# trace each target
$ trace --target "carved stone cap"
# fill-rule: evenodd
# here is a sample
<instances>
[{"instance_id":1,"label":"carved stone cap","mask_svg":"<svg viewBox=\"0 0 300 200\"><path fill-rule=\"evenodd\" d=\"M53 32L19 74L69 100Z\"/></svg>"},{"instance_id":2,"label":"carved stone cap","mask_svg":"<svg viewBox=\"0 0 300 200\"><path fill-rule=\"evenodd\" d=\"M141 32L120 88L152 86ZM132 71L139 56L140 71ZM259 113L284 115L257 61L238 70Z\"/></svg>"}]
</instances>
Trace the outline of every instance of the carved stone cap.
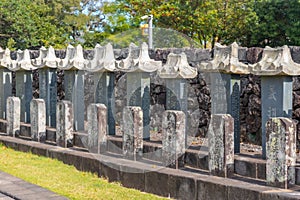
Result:
<instances>
[{"instance_id":1,"label":"carved stone cap","mask_svg":"<svg viewBox=\"0 0 300 200\"><path fill-rule=\"evenodd\" d=\"M7 47L5 50L0 52L1 57L0 60L0 65L3 67L8 68L8 67L12 62L12 60L10 55L10 51Z\"/></svg>"},{"instance_id":2,"label":"carved stone cap","mask_svg":"<svg viewBox=\"0 0 300 200\"><path fill-rule=\"evenodd\" d=\"M53 68L57 68L58 64L60 61L60 59L56 57L54 48L51 45L48 49L48 50L44 47L42 47L40 48L39 57L32 59L32 64L37 67L40 68L48 68L46 67Z\"/></svg>"},{"instance_id":3,"label":"carved stone cap","mask_svg":"<svg viewBox=\"0 0 300 200\"><path fill-rule=\"evenodd\" d=\"M177 54L170 53L167 58L167 62L162 68L158 70L158 75L162 78L180 78L184 79L193 78L197 76L197 69L189 66L187 59L187 57L185 53Z\"/></svg>"},{"instance_id":4,"label":"carved stone cap","mask_svg":"<svg viewBox=\"0 0 300 200\"><path fill-rule=\"evenodd\" d=\"M238 52L239 48L238 44L234 42L234 43L229 46L223 46L218 43L215 45L214 52L214 57L212 61L200 63L199 68L198 66L199 71L208 72L222 72L227 73L244 74L248 74L250 73L248 65L241 62L239 62L238 56Z\"/></svg>"},{"instance_id":5,"label":"carved stone cap","mask_svg":"<svg viewBox=\"0 0 300 200\"><path fill-rule=\"evenodd\" d=\"M135 44L130 44L128 57L120 61L117 61L116 64L117 68L121 71L128 72L140 71L141 72L152 72L156 71L162 67L162 62L160 61L155 61L154 59L150 59L148 51L148 46L146 43L142 43L139 50L138 57L136 51L137 53L138 48Z\"/></svg>"},{"instance_id":6,"label":"carved stone cap","mask_svg":"<svg viewBox=\"0 0 300 200\"><path fill-rule=\"evenodd\" d=\"M258 63L251 65L251 73L252 73L256 75L266 76L281 75L286 75L293 76L300 75L300 64L296 63L293 61L291 56L290 49L285 44L285 46L277 48L265 47L263 51L262 59Z\"/></svg>"},{"instance_id":7,"label":"carved stone cap","mask_svg":"<svg viewBox=\"0 0 300 200\"><path fill-rule=\"evenodd\" d=\"M64 70L85 70L86 66L88 63L88 61L84 59L83 53L83 49L81 45L76 46L76 48L75 48L71 45L67 46L66 57L59 62L58 68Z\"/></svg>"},{"instance_id":8,"label":"carved stone cap","mask_svg":"<svg viewBox=\"0 0 300 200\"><path fill-rule=\"evenodd\" d=\"M12 71L25 70L33 70L37 69L36 67L32 65L30 57L30 54L28 49L23 50L25 51L18 50L17 53L17 60L11 60L10 64L7 65L8 69Z\"/></svg>"},{"instance_id":9,"label":"carved stone cap","mask_svg":"<svg viewBox=\"0 0 300 200\"><path fill-rule=\"evenodd\" d=\"M88 61L86 68L87 71L95 72L114 71L116 70L116 63L115 59L112 45L109 42L107 45L103 47L98 44L95 46L94 53L94 57L92 60Z\"/></svg>"}]
</instances>

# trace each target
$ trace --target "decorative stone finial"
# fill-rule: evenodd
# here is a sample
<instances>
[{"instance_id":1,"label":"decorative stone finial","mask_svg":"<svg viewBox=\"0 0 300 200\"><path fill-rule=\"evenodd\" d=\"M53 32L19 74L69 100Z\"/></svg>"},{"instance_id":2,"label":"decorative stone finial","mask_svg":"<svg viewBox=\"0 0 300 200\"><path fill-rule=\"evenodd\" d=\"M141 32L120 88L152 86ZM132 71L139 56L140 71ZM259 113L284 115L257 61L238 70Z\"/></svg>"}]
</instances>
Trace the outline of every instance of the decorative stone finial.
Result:
<instances>
[{"instance_id":1,"label":"decorative stone finial","mask_svg":"<svg viewBox=\"0 0 300 200\"><path fill-rule=\"evenodd\" d=\"M115 71L115 61L113 49L112 45L109 42L106 46L102 47L98 44L96 45L94 50L95 54L94 53L94 58L88 63L87 68L88 71Z\"/></svg>"},{"instance_id":2,"label":"decorative stone finial","mask_svg":"<svg viewBox=\"0 0 300 200\"><path fill-rule=\"evenodd\" d=\"M8 68L9 66L12 62L12 60L10 54L10 50L7 48L6 48L2 55L0 62L0 65L4 67Z\"/></svg>"},{"instance_id":3,"label":"decorative stone finial","mask_svg":"<svg viewBox=\"0 0 300 200\"><path fill-rule=\"evenodd\" d=\"M22 70L32 70L37 69L36 67L32 65L30 57L30 54L28 49L23 50L25 51L18 50L17 53L17 60L13 60L9 66L8 64L8 68L12 71L16 71L21 69Z\"/></svg>"},{"instance_id":4,"label":"decorative stone finial","mask_svg":"<svg viewBox=\"0 0 300 200\"><path fill-rule=\"evenodd\" d=\"M88 63L88 61L84 59L83 54L83 49L81 45L78 45L75 49L72 45L68 45L66 52L66 57L60 61L59 66L60 69L67 70L73 70L71 69L78 70L84 70L86 66Z\"/></svg>"},{"instance_id":5,"label":"decorative stone finial","mask_svg":"<svg viewBox=\"0 0 300 200\"><path fill-rule=\"evenodd\" d=\"M190 67L188 63L186 54L185 53L177 54L170 53L167 58L167 62L162 68L158 70L158 75L162 78L182 78L184 79L193 78L197 76L197 69L195 68Z\"/></svg>"},{"instance_id":6,"label":"decorative stone finial","mask_svg":"<svg viewBox=\"0 0 300 200\"><path fill-rule=\"evenodd\" d=\"M156 71L162 67L162 62L160 61L156 61L152 59L151 60L149 56L148 49L149 49L147 44L146 43L142 43L140 50L138 61L138 66L137 66L139 70L146 72L152 72Z\"/></svg>"},{"instance_id":7,"label":"decorative stone finial","mask_svg":"<svg viewBox=\"0 0 300 200\"><path fill-rule=\"evenodd\" d=\"M263 55L261 61L255 64L251 65L250 69L252 74L264 76L280 75L284 75L295 76L300 74L300 64L296 63L293 61L291 56L290 49L285 44L285 46L277 48L265 47L263 51Z\"/></svg>"},{"instance_id":8,"label":"decorative stone finial","mask_svg":"<svg viewBox=\"0 0 300 200\"><path fill-rule=\"evenodd\" d=\"M135 67L138 61L138 55L137 57L136 52L138 47L134 44L132 42L129 46L129 52L127 58L123 59L120 61L116 61L116 66L119 70L127 72L131 71L135 71Z\"/></svg>"},{"instance_id":9,"label":"decorative stone finial","mask_svg":"<svg viewBox=\"0 0 300 200\"><path fill-rule=\"evenodd\" d=\"M210 72L222 72L227 73L244 74L248 74L250 73L248 67L248 65L238 61L238 52L239 48L238 44L234 42L234 43L229 46L223 46L218 43L215 45L214 52L214 57L212 61L206 62L201 63L199 67L197 68L201 71Z\"/></svg>"},{"instance_id":10,"label":"decorative stone finial","mask_svg":"<svg viewBox=\"0 0 300 200\"><path fill-rule=\"evenodd\" d=\"M83 70L85 67L87 63L87 62L84 58L83 53L83 49L81 45L78 45L75 49L75 53L74 58L70 60L70 64L71 66L76 68L80 70Z\"/></svg>"},{"instance_id":11,"label":"decorative stone finial","mask_svg":"<svg viewBox=\"0 0 300 200\"><path fill-rule=\"evenodd\" d=\"M71 45L70 44L67 46L65 58L60 60L59 65L58 63L58 68L62 69L66 69L69 65L69 63L70 59L74 57L75 52L75 48Z\"/></svg>"},{"instance_id":12,"label":"decorative stone finial","mask_svg":"<svg viewBox=\"0 0 300 200\"><path fill-rule=\"evenodd\" d=\"M58 64L60 60L60 59L56 57L54 48L51 45L48 49L48 51L45 47L41 47L40 50L39 57L38 57L35 59L33 59L32 64L37 67L40 68L42 67L57 68Z\"/></svg>"},{"instance_id":13,"label":"decorative stone finial","mask_svg":"<svg viewBox=\"0 0 300 200\"><path fill-rule=\"evenodd\" d=\"M152 72L156 71L163 66L161 61L156 61L152 59L150 59L148 51L148 46L146 43L142 43L140 47L138 56L137 57L136 52L138 48L135 44L130 44L129 49L129 54L127 58L122 60L118 62L117 63L118 68L122 71L129 72L137 71L146 72Z\"/></svg>"}]
</instances>

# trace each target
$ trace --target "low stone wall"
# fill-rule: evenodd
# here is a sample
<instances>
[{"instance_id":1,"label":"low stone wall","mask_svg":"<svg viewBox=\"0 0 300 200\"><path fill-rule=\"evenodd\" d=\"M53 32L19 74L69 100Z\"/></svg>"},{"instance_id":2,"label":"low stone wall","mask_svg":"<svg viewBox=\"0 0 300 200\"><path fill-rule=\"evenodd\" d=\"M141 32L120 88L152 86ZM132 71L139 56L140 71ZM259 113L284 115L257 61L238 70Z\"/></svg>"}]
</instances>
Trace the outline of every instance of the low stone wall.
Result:
<instances>
[{"instance_id":1,"label":"low stone wall","mask_svg":"<svg viewBox=\"0 0 300 200\"><path fill-rule=\"evenodd\" d=\"M231 179L212 176L199 172L195 173L188 170L179 170L151 165L140 162L131 161L105 155L93 154L80 151L76 151L55 146L4 136L0 136L0 141L7 146L20 151L27 152L31 152L38 155L45 156L62 161L66 164L73 165L79 170L83 171L87 171L98 174L99 177L105 177L111 182L116 181L120 182L123 186L167 197L179 199L218 199L222 200L233 199L270 200L277 199L286 199L291 200L300 198L300 194L292 190L286 190L269 187L254 183L248 183L237 179Z\"/></svg>"}]
</instances>

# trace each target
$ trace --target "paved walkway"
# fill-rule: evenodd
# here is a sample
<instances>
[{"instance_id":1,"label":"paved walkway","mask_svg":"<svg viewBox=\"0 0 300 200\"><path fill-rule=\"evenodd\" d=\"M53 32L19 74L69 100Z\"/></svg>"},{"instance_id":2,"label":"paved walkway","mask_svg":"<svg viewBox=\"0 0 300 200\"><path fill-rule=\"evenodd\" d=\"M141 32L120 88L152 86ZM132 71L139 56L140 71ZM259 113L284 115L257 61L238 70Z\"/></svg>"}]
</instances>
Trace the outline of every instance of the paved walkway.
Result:
<instances>
[{"instance_id":1,"label":"paved walkway","mask_svg":"<svg viewBox=\"0 0 300 200\"><path fill-rule=\"evenodd\" d=\"M67 200L67 198L59 195L53 192L39 186L32 184L20 179L10 175L4 172L0 171L0 200L11 200L15 199L20 200Z\"/></svg>"}]
</instances>

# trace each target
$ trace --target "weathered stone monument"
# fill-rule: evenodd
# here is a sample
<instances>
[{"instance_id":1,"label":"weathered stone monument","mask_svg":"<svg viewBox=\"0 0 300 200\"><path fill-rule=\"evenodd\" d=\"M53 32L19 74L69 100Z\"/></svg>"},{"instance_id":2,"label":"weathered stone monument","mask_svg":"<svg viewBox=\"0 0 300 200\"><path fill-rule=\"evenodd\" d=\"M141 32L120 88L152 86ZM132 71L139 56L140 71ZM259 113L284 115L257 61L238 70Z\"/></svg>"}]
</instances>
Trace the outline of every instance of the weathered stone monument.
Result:
<instances>
[{"instance_id":1,"label":"weathered stone monument","mask_svg":"<svg viewBox=\"0 0 300 200\"><path fill-rule=\"evenodd\" d=\"M32 140L40 142L45 142L46 140L46 108L45 103L43 99L33 99L30 104L30 111L31 131L31 136Z\"/></svg>"},{"instance_id":2,"label":"weathered stone monument","mask_svg":"<svg viewBox=\"0 0 300 200\"><path fill-rule=\"evenodd\" d=\"M262 157L266 159L266 131L265 127L267 120L273 117L281 117L292 118L292 76L300 74L300 64L295 63L292 59L289 48L286 46L274 49L269 47L266 47L263 52L263 55L261 61L251 66L251 73L261 76L261 88L262 104L261 102L262 110Z\"/></svg>"},{"instance_id":3,"label":"weathered stone monument","mask_svg":"<svg viewBox=\"0 0 300 200\"><path fill-rule=\"evenodd\" d=\"M208 149L209 147L208 155L208 159L209 171L211 175L226 177L231 177L234 173L234 129L233 125L235 120L228 114L212 114L210 125L208 131Z\"/></svg>"},{"instance_id":4,"label":"weathered stone monument","mask_svg":"<svg viewBox=\"0 0 300 200\"><path fill-rule=\"evenodd\" d=\"M30 123L30 103L33 97L32 82L32 70L36 69L37 68L33 66L31 62L29 51L28 49L27 49L23 51L19 50L17 52L17 60L13 60L9 67L10 70L16 72L16 96L20 98L21 108L21 121L26 123Z\"/></svg>"},{"instance_id":5,"label":"weathered stone monument","mask_svg":"<svg viewBox=\"0 0 300 200\"><path fill-rule=\"evenodd\" d=\"M211 114L230 114L234 119L234 142L235 146L234 149L235 154L240 152L240 89L241 91L240 82L240 74L249 74L249 70L247 65L239 61L238 55L239 51L239 47L235 42L229 46L223 46L217 43L214 50L214 57L212 61L203 63L198 67L199 71L207 74L209 78L210 89L211 95Z\"/></svg>"},{"instance_id":6,"label":"weathered stone monument","mask_svg":"<svg viewBox=\"0 0 300 200\"><path fill-rule=\"evenodd\" d=\"M105 105L103 104L92 104L88 106L87 116L88 120L88 147L89 152L96 153L101 153L106 151L107 143L107 133L108 129L107 116L107 109Z\"/></svg>"},{"instance_id":7,"label":"weathered stone monument","mask_svg":"<svg viewBox=\"0 0 300 200\"><path fill-rule=\"evenodd\" d=\"M139 48L133 44L130 44L128 57L120 61L117 61L117 67L120 71L127 72L126 76L127 80L127 106L137 106L142 108L143 114L143 139L150 139L150 129L149 125L150 121L150 77L149 73L157 71L162 65L162 61L155 61L149 57L148 51L148 47L146 43L143 43L140 48Z\"/></svg>"},{"instance_id":8,"label":"weathered stone monument","mask_svg":"<svg viewBox=\"0 0 300 200\"><path fill-rule=\"evenodd\" d=\"M133 159L134 160L138 160L142 158L143 152L143 113L141 108L140 107L132 106L126 106L123 111L124 132L123 135L123 154L125 158Z\"/></svg>"},{"instance_id":9,"label":"weathered stone monument","mask_svg":"<svg viewBox=\"0 0 300 200\"><path fill-rule=\"evenodd\" d=\"M56 56L53 47L49 47L48 50L43 47L42 46L39 53L39 57L33 60L33 64L37 67L38 67L39 77L39 98L44 100L45 101L46 109L46 125L50 127L56 127L56 114L57 92L57 74L56 72L58 64L60 60Z\"/></svg>"},{"instance_id":10,"label":"weathered stone monument","mask_svg":"<svg viewBox=\"0 0 300 200\"><path fill-rule=\"evenodd\" d=\"M9 96L12 96L12 72L6 68L10 65L10 64L12 61L10 55L10 51L9 49L5 49L4 52L1 48L0 53L0 90L2 95L0 95L0 118L5 119L6 119L7 116L6 111L6 101Z\"/></svg>"},{"instance_id":11,"label":"weathered stone monument","mask_svg":"<svg viewBox=\"0 0 300 200\"><path fill-rule=\"evenodd\" d=\"M64 70L64 82L65 96L64 100L71 101L73 106L74 114L74 131L81 131L85 130L84 123L85 104L84 103L84 73L85 67L88 62L84 59L83 54L83 50L81 45L79 45L75 48L69 44L67 51L65 59L62 59L59 65L59 69Z\"/></svg>"},{"instance_id":12,"label":"weathered stone monument","mask_svg":"<svg viewBox=\"0 0 300 200\"><path fill-rule=\"evenodd\" d=\"M7 109L6 107L7 113L7 135L15 137L18 137L20 133L20 110L21 112L20 103L20 99L17 97L8 97L7 100Z\"/></svg>"},{"instance_id":13,"label":"weathered stone monument","mask_svg":"<svg viewBox=\"0 0 300 200\"><path fill-rule=\"evenodd\" d=\"M169 167L178 169L184 166L185 141L186 133L186 117L184 112L182 111L181 111L168 110L164 112L163 117L163 121L162 125L163 130L162 147L162 161L164 166L168 166Z\"/></svg>"},{"instance_id":14,"label":"weathered stone monument","mask_svg":"<svg viewBox=\"0 0 300 200\"><path fill-rule=\"evenodd\" d=\"M295 183L296 171L295 173L296 157L296 126L292 120L287 118L282 118L271 118L267 121L266 128L266 156L267 160L266 171L266 180L268 185L277 187L281 187L286 189Z\"/></svg>"},{"instance_id":15,"label":"weathered stone monument","mask_svg":"<svg viewBox=\"0 0 300 200\"><path fill-rule=\"evenodd\" d=\"M94 85L91 88L94 98L94 103L100 103L105 105L107 109L108 135L115 135L115 118L114 114L115 108L115 103L114 86L115 76L113 72L116 70L115 65L115 61L113 49L111 44L107 44L106 46L102 47L100 45L96 45L94 52L94 59L90 60L87 66L86 70L91 73Z\"/></svg>"},{"instance_id":16,"label":"weathered stone monument","mask_svg":"<svg viewBox=\"0 0 300 200\"><path fill-rule=\"evenodd\" d=\"M56 118L56 144L59 146L64 147L68 147L73 145L73 125L74 121L73 114L73 109L72 104L70 101L66 101L62 100L64 101L60 101L57 103Z\"/></svg>"}]
</instances>

